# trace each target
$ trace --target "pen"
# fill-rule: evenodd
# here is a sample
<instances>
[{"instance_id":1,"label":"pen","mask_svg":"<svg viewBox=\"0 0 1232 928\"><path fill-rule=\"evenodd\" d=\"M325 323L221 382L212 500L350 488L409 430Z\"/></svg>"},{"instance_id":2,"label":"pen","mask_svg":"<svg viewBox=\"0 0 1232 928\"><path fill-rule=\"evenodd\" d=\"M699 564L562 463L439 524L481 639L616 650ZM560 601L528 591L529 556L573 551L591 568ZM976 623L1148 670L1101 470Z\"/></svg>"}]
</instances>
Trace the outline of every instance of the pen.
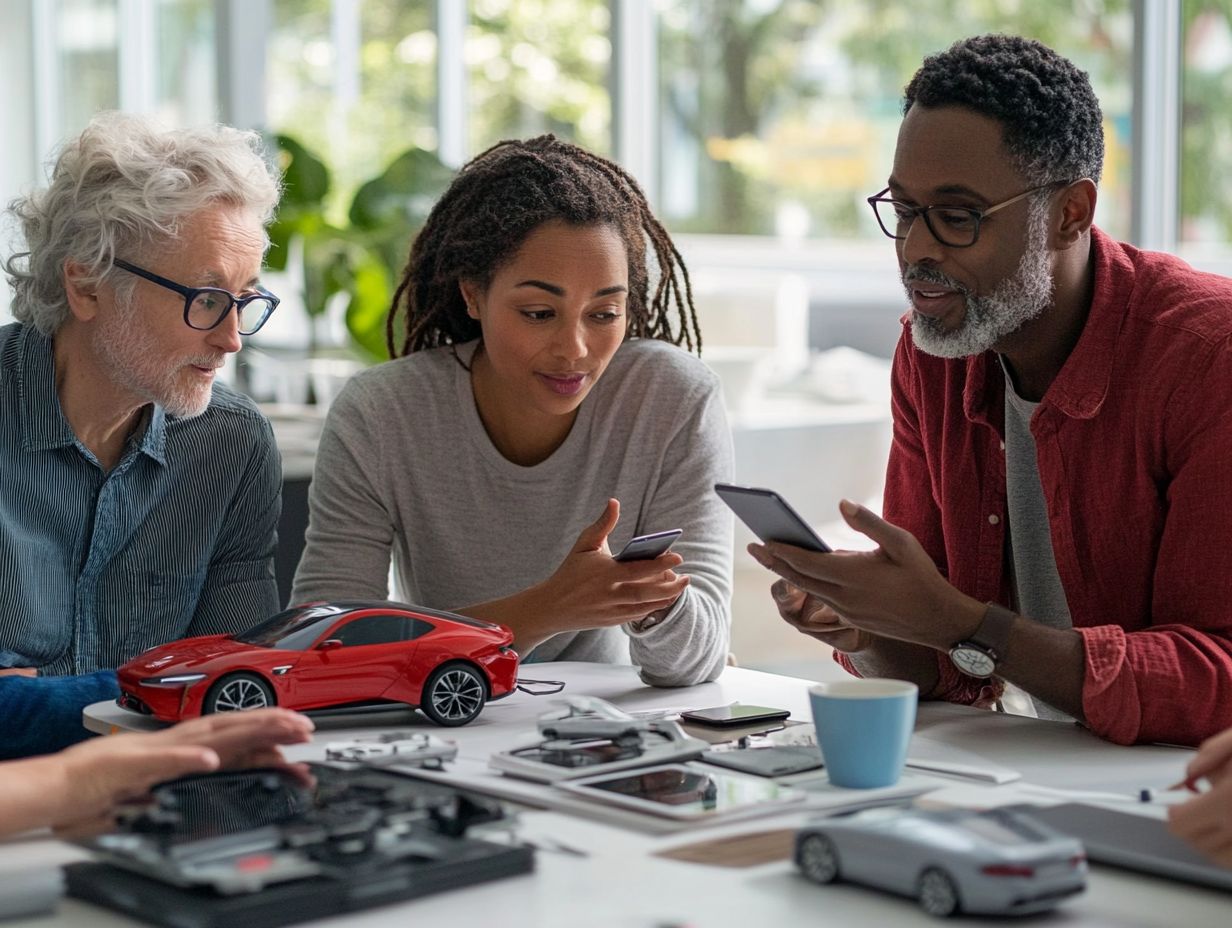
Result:
<instances>
[{"instance_id":1,"label":"pen","mask_svg":"<svg viewBox=\"0 0 1232 928\"><path fill-rule=\"evenodd\" d=\"M1190 792L1195 793L1202 792L1199 788L1198 783L1201 777L1188 776L1172 785L1167 788L1169 790L1175 790L1184 789Z\"/></svg>"}]
</instances>

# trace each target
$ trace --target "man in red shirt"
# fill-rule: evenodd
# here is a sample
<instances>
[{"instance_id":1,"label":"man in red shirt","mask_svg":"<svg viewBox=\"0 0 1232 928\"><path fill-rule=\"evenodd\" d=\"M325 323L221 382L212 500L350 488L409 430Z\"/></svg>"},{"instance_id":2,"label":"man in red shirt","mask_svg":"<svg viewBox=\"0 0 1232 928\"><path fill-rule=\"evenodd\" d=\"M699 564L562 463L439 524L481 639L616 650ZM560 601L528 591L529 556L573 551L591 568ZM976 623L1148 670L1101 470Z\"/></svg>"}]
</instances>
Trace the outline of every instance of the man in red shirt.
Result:
<instances>
[{"instance_id":1,"label":"man in red shirt","mask_svg":"<svg viewBox=\"0 0 1232 928\"><path fill-rule=\"evenodd\" d=\"M750 547L756 557L784 579L772 589L783 617L802 631L834 646L852 672L913 680L924 697L985 705L1010 694L1024 698L1040 716L1079 719L1104 738L1123 743L1158 741L1195 744L1232 722L1232 281L1114 241L1092 225L1103 156L1102 115L1086 74L1042 44L1015 36L985 36L965 40L926 60L909 85L888 189L870 200L884 232L894 240L911 306L893 365L893 437L882 518L845 500L840 507L846 521L878 543L878 550L818 555L781 544Z\"/></svg>"}]
</instances>

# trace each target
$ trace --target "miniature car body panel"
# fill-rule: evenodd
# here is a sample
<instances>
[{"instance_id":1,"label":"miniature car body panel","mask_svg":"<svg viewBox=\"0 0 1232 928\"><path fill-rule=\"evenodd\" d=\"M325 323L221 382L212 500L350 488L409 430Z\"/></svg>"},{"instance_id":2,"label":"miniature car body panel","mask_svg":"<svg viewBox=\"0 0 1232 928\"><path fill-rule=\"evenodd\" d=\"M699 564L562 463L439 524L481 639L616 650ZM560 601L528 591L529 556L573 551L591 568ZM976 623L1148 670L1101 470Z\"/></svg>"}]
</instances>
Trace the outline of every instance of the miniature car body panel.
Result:
<instances>
[{"instance_id":1,"label":"miniature car body panel","mask_svg":"<svg viewBox=\"0 0 1232 928\"><path fill-rule=\"evenodd\" d=\"M607 701L594 697L582 695L570 695L557 700L559 707L541 715L538 721L539 733L547 740L575 740L587 738L615 739L627 735L636 735L647 727L642 722Z\"/></svg>"},{"instance_id":2,"label":"miniature car body panel","mask_svg":"<svg viewBox=\"0 0 1232 928\"><path fill-rule=\"evenodd\" d=\"M1022 914L1047 910L1065 898L1085 890L1087 866L1083 845L1020 813L995 809L986 811L878 808L814 821L797 831L794 859L805 876L817 882L852 881L917 899L928 914L943 916L958 912L978 914Z\"/></svg>"},{"instance_id":3,"label":"miniature car body panel","mask_svg":"<svg viewBox=\"0 0 1232 928\"><path fill-rule=\"evenodd\" d=\"M456 757L458 750L456 743L425 733L399 731L386 733L373 737L326 744L326 759L378 765L399 764L421 766L439 769L445 761L451 761Z\"/></svg>"},{"instance_id":4,"label":"miniature car body panel","mask_svg":"<svg viewBox=\"0 0 1232 928\"><path fill-rule=\"evenodd\" d=\"M152 648L118 669L121 706L170 722L211 712L274 705L303 710L401 703L422 709L432 720L445 725L462 724L474 718L487 700L510 694L516 685L518 655L510 648L514 634L506 627L440 611L391 602L315 603L288 609L234 636L218 635L189 638Z\"/></svg>"},{"instance_id":5,"label":"miniature car body panel","mask_svg":"<svg viewBox=\"0 0 1232 928\"><path fill-rule=\"evenodd\" d=\"M635 767L689 760L701 755L709 743L687 735L678 723L664 719L638 719L597 697L569 696L557 701L561 706L540 716L537 725L542 741L493 754L489 760L490 766L504 773L539 782L549 783Z\"/></svg>"}]
</instances>

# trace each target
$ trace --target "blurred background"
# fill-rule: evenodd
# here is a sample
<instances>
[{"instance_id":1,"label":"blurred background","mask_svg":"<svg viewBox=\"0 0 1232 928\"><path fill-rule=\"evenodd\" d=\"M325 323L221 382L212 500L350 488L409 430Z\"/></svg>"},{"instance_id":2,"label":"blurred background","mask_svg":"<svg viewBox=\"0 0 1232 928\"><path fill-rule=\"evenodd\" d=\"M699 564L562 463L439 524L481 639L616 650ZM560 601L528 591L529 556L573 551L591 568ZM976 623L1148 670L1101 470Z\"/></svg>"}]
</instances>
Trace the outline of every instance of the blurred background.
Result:
<instances>
[{"instance_id":1,"label":"blurred background","mask_svg":"<svg viewBox=\"0 0 1232 928\"><path fill-rule=\"evenodd\" d=\"M382 321L411 237L454 168L500 139L552 132L620 161L640 180L690 267L705 340L704 358L723 379L736 447L738 481L777 488L835 545L858 545L835 521L841 496L878 504L889 438L888 365L905 307L891 242L882 236L864 199L885 186L900 118L901 89L924 57L967 35L995 30L1039 38L1087 69L1102 103L1108 144L1097 221L1107 232L1146 247L1175 251L1201 268L1227 273L1232 260L1232 0L488 0L1 0L0 193L5 202L39 182L58 145L104 108L153 113L174 125L220 121L261 130L288 177L288 196L275 225L267 285L283 298L282 308L234 362L227 376L267 405L285 454L287 484L279 581L288 589L306 517L304 499L323 410L350 373L382 358ZM767 596L769 578L742 552L749 535L738 533L733 649L743 665L805 675L825 654L780 623Z\"/></svg>"}]
</instances>

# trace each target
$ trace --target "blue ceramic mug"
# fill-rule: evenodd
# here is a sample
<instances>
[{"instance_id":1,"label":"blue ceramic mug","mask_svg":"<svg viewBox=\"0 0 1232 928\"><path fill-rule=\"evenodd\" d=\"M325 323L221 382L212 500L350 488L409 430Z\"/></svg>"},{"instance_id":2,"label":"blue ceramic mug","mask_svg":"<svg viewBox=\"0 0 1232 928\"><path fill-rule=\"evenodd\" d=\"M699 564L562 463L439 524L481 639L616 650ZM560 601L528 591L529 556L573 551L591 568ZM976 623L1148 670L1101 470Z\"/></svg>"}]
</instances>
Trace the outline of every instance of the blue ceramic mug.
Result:
<instances>
[{"instance_id":1,"label":"blue ceramic mug","mask_svg":"<svg viewBox=\"0 0 1232 928\"><path fill-rule=\"evenodd\" d=\"M913 683L887 679L852 679L817 684L810 688L810 700L817 737L831 784L851 788L875 788L895 785L901 775L914 726L918 699L918 687Z\"/></svg>"}]
</instances>

